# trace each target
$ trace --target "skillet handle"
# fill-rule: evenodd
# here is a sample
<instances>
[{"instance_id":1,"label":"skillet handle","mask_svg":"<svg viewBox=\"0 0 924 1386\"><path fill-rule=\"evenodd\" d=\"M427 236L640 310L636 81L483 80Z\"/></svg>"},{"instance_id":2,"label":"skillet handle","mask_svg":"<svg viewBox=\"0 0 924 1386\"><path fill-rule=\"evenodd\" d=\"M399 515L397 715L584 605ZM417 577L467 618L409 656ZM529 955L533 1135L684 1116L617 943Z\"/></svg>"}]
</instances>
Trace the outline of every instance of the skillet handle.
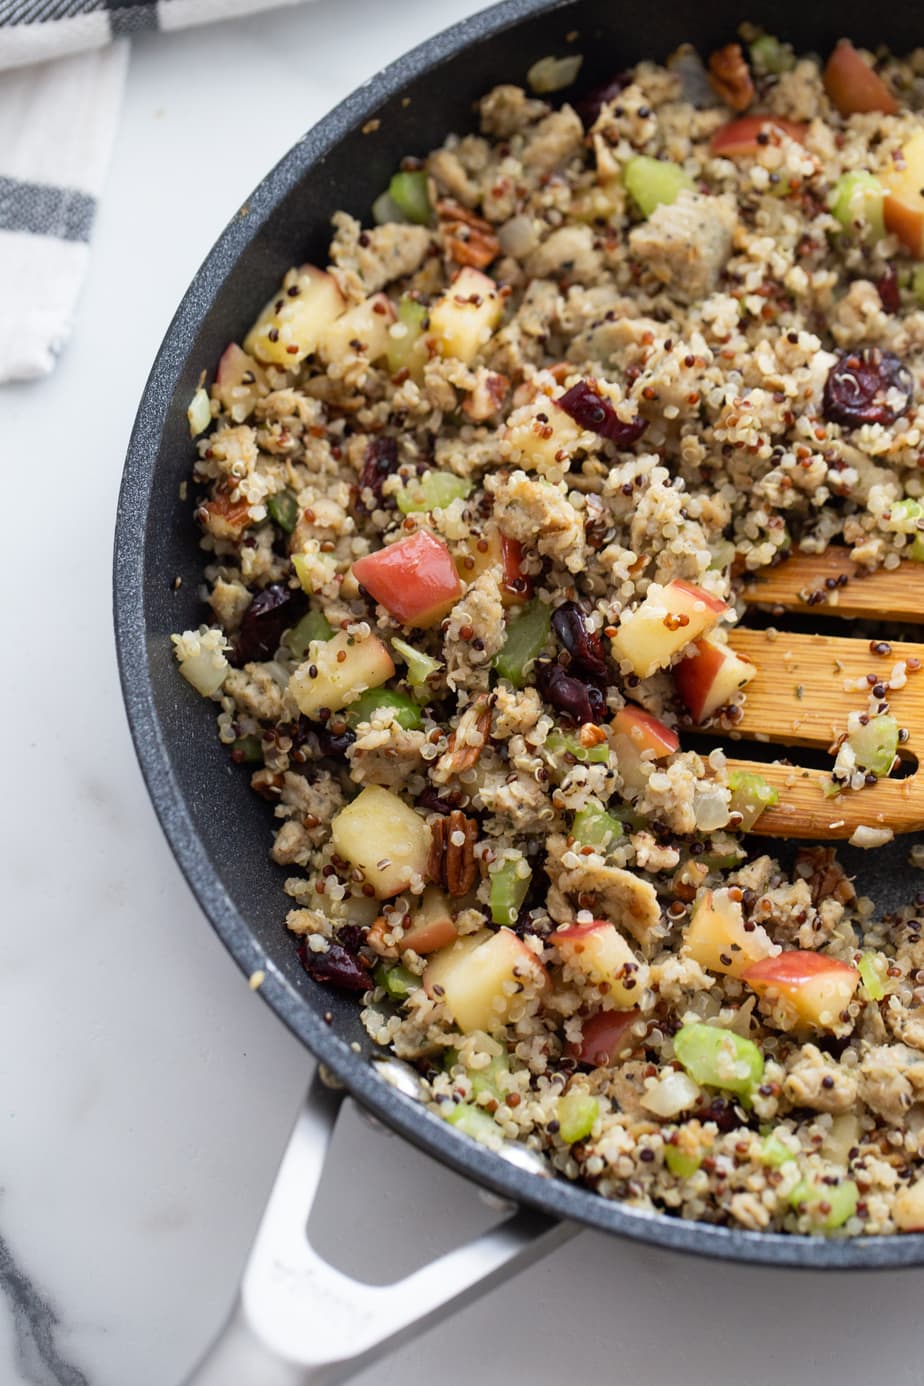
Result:
<instances>
[{"instance_id":1,"label":"skillet handle","mask_svg":"<svg viewBox=\"0 0 924 1386\"><path fill-rule=\"evenodd\" d=\"M533 1262L573 1235L577 1228L528 1209L515 1209L510 1217L471 1242L448 1253L401 1280L386 1286L366 1285L331 1267L309 1244L306 1228L344 1093L327 1088L316 1074L284 1155L243 1276L238 1298L226 1326L184 1386L324 1386L349 1379L385 1350L411 1338Z\"/></svg>"}]
</instances>

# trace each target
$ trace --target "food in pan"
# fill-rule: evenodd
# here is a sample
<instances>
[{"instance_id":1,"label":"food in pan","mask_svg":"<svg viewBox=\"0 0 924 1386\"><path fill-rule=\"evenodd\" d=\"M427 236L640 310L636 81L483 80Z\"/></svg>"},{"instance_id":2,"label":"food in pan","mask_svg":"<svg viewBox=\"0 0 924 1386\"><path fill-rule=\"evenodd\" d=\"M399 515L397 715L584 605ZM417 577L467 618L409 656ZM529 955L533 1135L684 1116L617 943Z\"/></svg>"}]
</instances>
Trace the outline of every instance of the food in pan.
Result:
<instances>
[{"instance_id":1,"label":"food in pan","mask_svg":"<svg viewBox=\"0 0 924 1386\"><path fill-rule=\"evenodd\" d=\"M760 770L730 770L726 749L756 669L728 646L746 584L790 552L820 554L839 545L860 571L924 561L924 267L924 52L900 60L840 42L825 62L751 28L703 62L692 48L621 72L604 88L568 97L577 55L537 64L528 86L500 85L481 100L476 133L451 137L424 158L407 157L365 222L336 213L328 266L296 266L190 405L208 623L174 638L181 674L217 706L220 738L275 814L273 860L288 871L289 925L311 978L356 993L371 1041L416 1065L430 1109L488 1146L514 1139L542 1154L556 1173L636 1206L739 1227L846 1235L924 1229L924 900L909 864L909 907L880 919L826 843L793 849L747 835L779 795ZM894 771L903 732L888 695L917 674L914 661L895 661L885 632L870 643L869 670L849 725L833 729L825 792L835 807ZM891 833L875 825L854 840L875 850Z\"/></svg>"}]
</instances>

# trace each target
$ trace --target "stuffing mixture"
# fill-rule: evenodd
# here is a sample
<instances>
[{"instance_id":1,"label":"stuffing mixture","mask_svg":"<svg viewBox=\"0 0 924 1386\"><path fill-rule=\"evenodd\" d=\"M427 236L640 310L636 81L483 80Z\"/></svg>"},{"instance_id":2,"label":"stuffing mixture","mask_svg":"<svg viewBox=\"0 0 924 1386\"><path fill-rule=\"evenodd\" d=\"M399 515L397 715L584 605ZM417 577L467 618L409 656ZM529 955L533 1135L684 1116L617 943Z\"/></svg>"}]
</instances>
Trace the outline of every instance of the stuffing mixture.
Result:
<instances>
[{"instance_id":1,"label":"stuffing mixture","mask_svg":"<svg viewBox=\"0 0 924 1386\"><path fill-rule=\"evenodd\" d=\"M748 581L789 553L840 551L865 570L924 561L924 49L903 60L840 43L830 56L800 56L775 37L747 29L711 56L686 48L581 94L577 55L536 64L527 87L500 85L480 100L476 133L453 135L425 158L407 157L365 222L336 213L327 267L297 266L190 405L209 621L174 638L181 673L217 706L220 737L275 813L274 861L288 870L289 927L311 978L355 993L371 1040L414 1068L428 1109L489 1146L518 1142L559 1175L636 1207L743 1228L853 1235L924 1229L924 893L900 913L880 919L824 842L777 858L749 831L777 799L769 777L730 769L721 738L741 717L753 668L728 645ZM891 772L903 734L879 685L831 751L827 789L836 803Z\"/></svg>"}]
</instances>

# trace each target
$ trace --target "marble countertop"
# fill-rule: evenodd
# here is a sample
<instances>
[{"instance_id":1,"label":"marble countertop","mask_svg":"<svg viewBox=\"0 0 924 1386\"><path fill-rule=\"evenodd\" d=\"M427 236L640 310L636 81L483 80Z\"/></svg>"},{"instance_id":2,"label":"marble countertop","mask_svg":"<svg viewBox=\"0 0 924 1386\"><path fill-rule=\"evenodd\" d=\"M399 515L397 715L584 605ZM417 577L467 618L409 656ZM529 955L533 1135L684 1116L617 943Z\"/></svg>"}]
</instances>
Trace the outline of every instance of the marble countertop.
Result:
<instances>
[{"instance_id":1,"label":"marble countertop","mask_svg":"<svg viewBox=\"0 0 924 1386\"><path fill-rule=\"evenodd\" d=\"M7 1386L174 1386L203 1349L225 1312L311 1068L310 1058L247 986L207 925L173 863L147 800L122 714L110 623L111 538L122 457L146 372L175 305L215 236L263 173L312 122L375 69L438 28L478 8L468 1L316 0L314 4L175 36L138 38L133 48L124 113L74 337L51 379L0 391L0 446L6 526L3 709L7 732L3 812L4 909L0 943L0 1379ZM583 1381L794 1386L883 1379L897 1386L919 1382L921 1271L840 1276L765 1271L691 1260L584 1233L531 1270L357 1378L366 1386ZM351 1270L372 1260L385 1276L460 1239L486 1212L472 1187L351 1114L339 1130L313 1237Z\"/></svg>"}]
</instances>

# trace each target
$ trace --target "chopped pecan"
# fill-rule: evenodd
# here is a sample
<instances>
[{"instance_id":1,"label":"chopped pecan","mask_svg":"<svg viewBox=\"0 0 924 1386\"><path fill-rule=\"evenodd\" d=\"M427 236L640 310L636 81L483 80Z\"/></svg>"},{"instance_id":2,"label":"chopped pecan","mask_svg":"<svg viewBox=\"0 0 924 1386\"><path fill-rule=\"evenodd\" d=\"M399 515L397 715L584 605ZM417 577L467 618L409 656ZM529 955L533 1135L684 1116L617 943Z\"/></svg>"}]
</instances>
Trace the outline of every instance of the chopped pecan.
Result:
<instances>
[{"instance_id":1,"label":"chopped pecan","mask_svg":"<svg viewBox=\"0 0 924 1386\"><path fill-rule=\"evenodd\" d=\"M483 269L496 259L501 249L499 241L489 223L453 199L446 198L439 201L436 208L446 252L450 258L460 265Z\"/></svg>"},{"instance_id":2,"label":"chopped pecan","mask_svg":"<svg viewBox=\"0 0 924 1386\"><path fill-rule=\"evenodd\" d=\"M389 943L386 938L392 936L392 924L383 916L378 916L366 932L365 943L380 957L388 959L397 959L400 955L400 950L394 942Z\"/></svg>"},{"instance_id":3,"label":"chopped pecan","mask_svg":"<svg viewBox=\"0 0 924 1386\"><path fill-rule=\"evenodd\" d=\"M500 411L506 397L510 383L507 377L501 374L493 373L481 368L478 372L475 388L466 396L461 409L468 417L477 422L484 421Z\"/></svg>"},{"instance_id":4,"label":"chopped pecan","mask_svg":"<svg viewBox=\"0 0 924 1386\"><path fill-rule=\"evenodd\" d=\"M443 785L452 777L472 768L477 762L490 733L491 721L491 707L489 699L482 694L465 710L456 729L449 738L447 748L437 762L430 776L435 783Z\"/></svg>"},{"instance_id":5,"label":"chopped pecan","mask_svg":"<svg viewBox=\"0 0 924 1386\"><path fill-rule=\"evenodd\" d=\"M719 97L735 112L745 111L754 100L755 90L748 65L739 44L729 44L711 54L709 61L710 82Z\"/></svg>"},{"instance_id":6,"label":"chopped pecan","mask_svg":"<svg viewBox=\"0 0 924 1386\"><path fill-rule=\"evenodd\" d=\"M264 768L255 772L251 778L251 786L253 790L265 799L272 802L280 798L284 782L284 777L282 773Z\"/></svg>"},{"instance_id":7,"label":"chopped pecan","mask_svg":"<svg viewBox=\"0 0 924 1386\"><path fill-rule=\"evenodd\" d=\"M222 539L239 539L242 532L253 523L250 512L250 503L244 496L233 502L227 493L219 492L210 499L204 501L196 510L196 518L212 536Z\"/></svg>"},{"instance_id":8,"label":"chopped pecan","mask_svg":"<svg viewBox=\"0 0 924 1386\"><path fill-rule=\"evenodd\" d=\"M830 897L845 905L851 905L856 899L856 892L852 882L836 859L835 849L823 847L799 849L796 860L796 872L808 882L812 904L816 906L823 900Z\"/></svg>"},{"instance_id":9,"label":"chopped pecan","mask_svg":"<svg viewBox=\"0 0 924 1386\"><path fill-rule=\"evenodd\" d=\"M446 817L438 819L431 824L432 837L427 869L429 879L445 888L452 897L465 896L473 887L478 877L478 869L474 853L474 849L478 834L478 825L476 820L468 818L459 810L455 810Z\"/></svg>"}]
</instances>

